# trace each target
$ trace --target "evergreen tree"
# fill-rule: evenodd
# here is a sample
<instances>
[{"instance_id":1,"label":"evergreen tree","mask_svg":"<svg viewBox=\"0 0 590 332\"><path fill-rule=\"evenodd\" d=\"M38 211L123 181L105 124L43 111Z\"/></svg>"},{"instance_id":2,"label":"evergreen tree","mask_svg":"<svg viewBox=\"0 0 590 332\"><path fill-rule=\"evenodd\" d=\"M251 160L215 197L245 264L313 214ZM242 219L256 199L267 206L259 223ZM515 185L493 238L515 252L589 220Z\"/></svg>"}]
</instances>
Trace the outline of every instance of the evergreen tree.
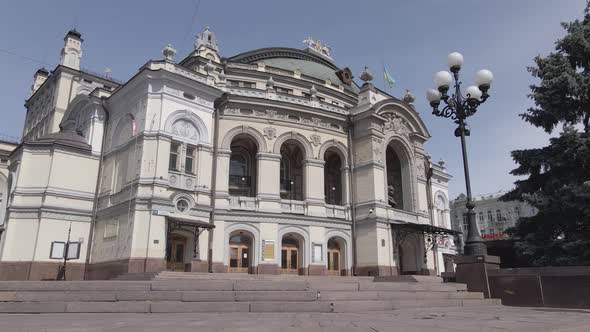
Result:
<instances>
[{"instance_id":1,"label":"evergreen tree","mask_svg":"<svg viewBox=\"0 0 590 332\"><path fill-rule=\"evenodd\" d=\"M561 124L563 129L559 136L551 139L548 146L542 148L512 151L512 157L519 166L510 173L514 175L529 177L515 182L515 189L503 196L504 200L520 199L539 210L534 217L521 218L514 228L507 231L518 240L515 246L517 254L535 266L590 265L590 44L590 0L588 0L584 14L584 19L561 24L566 31L566 36L556 42L555 51L544 57L538 56L534 59L535 65L528 68L529 72L541 82L537 85L530 85L531 92L529 96L534 102L535 106L520 114L521 118L551 134ZM581 126L583 131L576 129Z\"/></svg>"}]
</instances>

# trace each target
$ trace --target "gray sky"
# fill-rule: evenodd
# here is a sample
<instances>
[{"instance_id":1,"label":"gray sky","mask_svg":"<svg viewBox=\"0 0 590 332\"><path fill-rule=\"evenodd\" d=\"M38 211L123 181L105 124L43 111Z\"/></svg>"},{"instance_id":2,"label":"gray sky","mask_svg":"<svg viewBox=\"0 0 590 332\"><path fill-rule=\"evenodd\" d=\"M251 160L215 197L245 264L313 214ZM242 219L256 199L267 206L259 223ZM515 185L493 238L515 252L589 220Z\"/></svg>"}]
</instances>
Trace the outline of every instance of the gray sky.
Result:
<instances>
[{"instance_id":1,"label":"gray sky","mask_svg":"<svg viewBox=\"0 0 590 332\"><path fill-rule=\"evenodd\" d=\"M490 92L492 96L469 121L472 132L468 146L473 192L479 194L510 189L515 178L508 174L514 164L509 154L511 150L546 145L548 136L541 131L527 124L517 116L532 104L527 97L532 79L526 68L537 54L545 54L553 49L554 41L564 34L559 22L582 18L585 0L499 0L347 1L289 1L265 0L235 1L201 0L195 21L191 20L199 0L137 1L106 0L96 1L36 1L22 0L4 5L0 13L0 91L2 99L0 133L20 137L25 111L22 103L29 95L33 74L41 65L53 69L58 62L65 32L74 27L82 33L84 40L82 66L101 73L105 67L112 68L112 77L127 80L148 60L162 58L161 49L169 42L178 50L177 61L191 50L195 34L208 25L217 35L222 55L229 56L251 49L273 46L303 47L302 40L310 35L332 46L336 63L341 67L350 66L357 78L366 64L376 76L375 84L384 89L381 71L382 62L388 65L397 83L391 94L401 98L407 87L417 98L416 105L432 136L426 147L435 160L444 159L453 178L450 188L451 198L465 190L459 142L453 135L454 125L450 120L433 116L424 96L425 90L432 86L433 72L446 69L446 55L453 50L464 54L465 64L462 72L465 85L470 85L476 70L486 67L494 72L495 81Z\"/></svg>"}]
</instances>

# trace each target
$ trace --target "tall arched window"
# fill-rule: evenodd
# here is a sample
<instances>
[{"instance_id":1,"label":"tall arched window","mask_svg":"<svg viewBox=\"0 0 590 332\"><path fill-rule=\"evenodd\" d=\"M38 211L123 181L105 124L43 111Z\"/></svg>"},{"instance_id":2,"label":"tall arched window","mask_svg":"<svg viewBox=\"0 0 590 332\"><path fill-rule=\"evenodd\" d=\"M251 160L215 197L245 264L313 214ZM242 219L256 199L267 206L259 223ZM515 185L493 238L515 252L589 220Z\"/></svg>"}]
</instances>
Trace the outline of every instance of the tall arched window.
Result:
<instances>
[{"instance_id":1,"label":"tall arched window","mask_svg":"<svg viewBox=\"0 0 590 332\"><path fill-rule=\"evenodd\" d=\"M280 190L281 199L302 200L304 199L303 187L304 180L303 173L303 150L298 142L294 140L287 140L281 147Z\"/></svg>"},{"instance_id":2,"label":"tall arched window","mask_svg":"<svg viewBox=\"0 0 590 332\"><path fill-rule=\"evenodd\" d=\"M244 135L238 135L232 140L231 147L230 165L229 174L229 193L233 196L247 196L252 197L256 196L256 162L257 146L255 142L250 136Z\"/></svg>"},{"instance_id":3,"label":"tall arched window","mask_svg":"<svg viewBox=\"0 0 590 332\"><path fill-rule=\"evenodd\" d=\"M387 181L387 188L388 202L391 207L402 210L404 209L404 195L402 181L402 169L401 162L395 150L390 146L388 146L386 152Z\"/></svg>"},{"instance_id":4,"label":"tall arched window","mask_svg":"<svg viewBox=\"0 0 590 332\"><path fill-rule=\"evenodd\" d=\"M324 185L325 201L327 204L338 205L342 205L342 174L341 170L342 166L342 162L340 156L335 151L327 150L324 156L325 163L324 168Z\"/></svg>"}]
</instances>

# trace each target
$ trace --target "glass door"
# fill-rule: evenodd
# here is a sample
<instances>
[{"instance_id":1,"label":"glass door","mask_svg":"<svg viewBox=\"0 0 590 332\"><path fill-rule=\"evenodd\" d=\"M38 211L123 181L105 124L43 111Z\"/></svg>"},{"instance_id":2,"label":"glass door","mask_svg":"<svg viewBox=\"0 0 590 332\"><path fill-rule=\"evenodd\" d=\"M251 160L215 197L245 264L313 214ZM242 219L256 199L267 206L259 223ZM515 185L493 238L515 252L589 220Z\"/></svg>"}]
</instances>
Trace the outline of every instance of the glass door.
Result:
<instances>
[{"instance_id":1,"label":"glass door","mask_svg":"<svg viewBox=\"0 0 590 332\"><path fill-rule=\"evenodd\" d=\"M340 261L340 254L339 250L335 249L328 249L328 275L332 275L339 276L341 275L340 266L341 266Z\"/></svg>"},{"instance_id":2,"label":"glass door","mask_svg":"<svg viewBox=\"0 0 590 332\"><path fill-rule=\"evenodd\" d=\"M281 251L281 273L290 274L299 274L299 253L298 248L294 247L283 247Z\"/></svg>"}]
</instances>

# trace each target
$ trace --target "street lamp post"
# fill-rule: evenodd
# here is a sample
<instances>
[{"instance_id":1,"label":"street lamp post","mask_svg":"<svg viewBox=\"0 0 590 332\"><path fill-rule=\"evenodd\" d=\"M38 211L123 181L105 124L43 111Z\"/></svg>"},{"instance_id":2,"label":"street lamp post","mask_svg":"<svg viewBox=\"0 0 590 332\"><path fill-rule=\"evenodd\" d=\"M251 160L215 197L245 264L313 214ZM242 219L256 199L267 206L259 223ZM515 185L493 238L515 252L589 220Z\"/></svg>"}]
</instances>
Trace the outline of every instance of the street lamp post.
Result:
<instances>
[{"instance_id":1,"label":"street lamp post","mask_svg":"<svg viewBox=\"0 0 590 332\"><path fill-rule=\"evenodd\" d=\"M460 137L467 195L467 199L466 206L467 210L466 217L468 222L467 239L465 243L464 254L470 256L487 255L487 249L480 236L479 230L477 228L471 189L465 137L470 135L469 127L467 126L466 119L476 113L478 106L485 102L489 97L488 91L493 78L491 71L484 69L480 70L476 73L475 80L476 85L465 88L465 95L462 94L461 87L462 82L459 81L459 72L463 63L463 56L457 52L453 52L448 55L448 62L451 73L444 71L437 72L434 77L434 82L437 88L428 90L426 96L433 109L433 114L440 117L451 118L458 126L454 133L456 137ZM454 93L451 95L447 94L454 78ZM439 107L442 99L446 105L440 111Z\"/></svg>"}]
</instances>

